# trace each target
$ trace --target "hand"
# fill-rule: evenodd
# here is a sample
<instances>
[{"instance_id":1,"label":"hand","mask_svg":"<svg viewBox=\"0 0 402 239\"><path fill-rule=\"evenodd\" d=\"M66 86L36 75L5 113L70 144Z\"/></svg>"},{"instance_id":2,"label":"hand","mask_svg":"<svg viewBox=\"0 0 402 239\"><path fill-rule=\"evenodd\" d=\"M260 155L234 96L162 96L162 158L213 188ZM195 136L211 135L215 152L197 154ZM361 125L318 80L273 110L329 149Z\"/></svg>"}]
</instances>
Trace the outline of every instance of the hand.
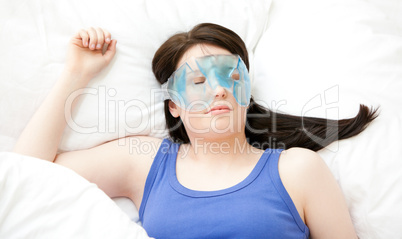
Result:
<instances>
[{"instance_id":1,"label":"hand","mask_svg":"<svg viewBox=\"0 0 402 239\"><path fill-rule=\"evenodd\" d=\"M83 29L76 33L70 41L67 57L66 66L66 70L71 73L81 75L88 79L95 77L98 73L108 65L114 56L116 51L116 40L111 40L111 34L104 29L92 27L86 30ZM105 43L109 44L105 53L102 55L102 50Z\"/></svg>"}]
</instances>

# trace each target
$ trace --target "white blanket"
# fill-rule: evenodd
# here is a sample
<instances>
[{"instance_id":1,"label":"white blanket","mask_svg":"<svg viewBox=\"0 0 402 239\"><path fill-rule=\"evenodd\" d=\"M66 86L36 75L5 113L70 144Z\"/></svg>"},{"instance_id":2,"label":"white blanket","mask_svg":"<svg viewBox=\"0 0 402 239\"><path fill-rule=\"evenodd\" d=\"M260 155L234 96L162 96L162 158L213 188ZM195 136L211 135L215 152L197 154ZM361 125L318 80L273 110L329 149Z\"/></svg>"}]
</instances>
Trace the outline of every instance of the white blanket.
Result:
<instances>
[{"instance_id":1,"label":"white blanket","mask_svg":"<svg viewBox=\"0 0 402 239\"><path fill-rule=\"evenodd\" d=\"M69 169L43 160L11 153L0 153L0 238L38 238L43 239L64 238L68 239L75 238L149 238L143 228L134 222L102 191L96 186Z\"/></svg>"}]
</instances>

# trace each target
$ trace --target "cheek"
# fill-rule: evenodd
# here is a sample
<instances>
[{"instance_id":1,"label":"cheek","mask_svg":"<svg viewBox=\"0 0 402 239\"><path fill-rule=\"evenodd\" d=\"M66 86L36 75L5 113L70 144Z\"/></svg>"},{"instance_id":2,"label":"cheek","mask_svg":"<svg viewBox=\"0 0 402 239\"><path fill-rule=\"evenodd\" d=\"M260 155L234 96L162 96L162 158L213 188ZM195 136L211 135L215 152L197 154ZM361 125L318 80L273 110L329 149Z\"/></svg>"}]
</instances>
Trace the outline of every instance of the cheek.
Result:
<instances>
[{"instance_id":1,"label":"cheek","mask_svg":"<svg viewBox=\"0 0 402 239\"><path fill-rule=\"evenodd\" d=\"M234 121L238 128L243 129L245 126L247 118L247 107L239 107L238 110L235 115L235 121Z\"/></svg>"}]
</instances>

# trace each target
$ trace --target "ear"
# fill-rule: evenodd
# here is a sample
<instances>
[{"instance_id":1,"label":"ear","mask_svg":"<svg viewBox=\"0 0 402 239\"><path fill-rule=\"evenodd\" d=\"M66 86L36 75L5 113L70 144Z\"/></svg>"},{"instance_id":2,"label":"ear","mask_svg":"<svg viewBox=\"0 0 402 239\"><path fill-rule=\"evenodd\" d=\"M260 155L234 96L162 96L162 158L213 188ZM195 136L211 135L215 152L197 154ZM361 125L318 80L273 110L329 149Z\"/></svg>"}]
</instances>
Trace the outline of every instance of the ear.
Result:
<instances>
[{"instance_id":1,"label":"ear","mask_svg":"<svg viewBox=\"0 0 402 239\"><path fill-rule=\"evenodd\" d=\"M169 110L171 114L174 118L176 118L180 116L180 110L175 103L170 100L169 101Z\"/></svg>"}]
</instances>

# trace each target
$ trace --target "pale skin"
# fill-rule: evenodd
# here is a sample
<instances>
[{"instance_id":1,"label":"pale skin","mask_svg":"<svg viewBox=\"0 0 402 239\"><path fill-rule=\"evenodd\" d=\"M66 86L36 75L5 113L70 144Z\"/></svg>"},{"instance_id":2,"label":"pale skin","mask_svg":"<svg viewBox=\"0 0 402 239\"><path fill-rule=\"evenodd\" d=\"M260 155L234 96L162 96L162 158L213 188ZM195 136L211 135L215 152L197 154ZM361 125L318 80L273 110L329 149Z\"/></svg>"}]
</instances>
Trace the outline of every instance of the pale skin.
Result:
<instances>
[{"instance_id":1,"label":"pale skin","mask_svg":"<svg viewBox=\"0 0 402 239\"><path fill-rule=\"evenodd\" d=\"M64 71L50 93L27 125L14 148L14 152L35 157L66 166L95 184L111 197L121 196L130 198L138 208L140 207L146 179L156 152L148 154L130 150L128 142L123 147L115 140L90 149L57 154L57 150L66 124L64 112L65 101L71 93L85 87L92 78L108 65L115 55L117 41L112 39L110 33L100 28L89 28L78 32L70 41L67 60ZM230 107L230 112L214 115L207 113L209 108L202 112L189 112L170 102L170 112L175 117L181 117L184 124L191 143L180 146L176 168L178 181L184 186L193 190L212 191L230 187L242 181L253 169L263 152L248 144L244 133L246 108L237 104L232 94L222 87L217 87L215 99L210 106L224 105ZM310 229L311 238L357 238L343 194L329 169L317 153L304 148L291 148L281 153L278 167L281 179L293 201L302 219ZM179 66L189 58L213 54L231 54L225 49L209 45L198 45L189 49L181 59ZM147 144L153 144L157 149L162 141L161 139L142 136L130 137ZM236 143L245 147L243 152L235 151ZM109 44L106 53L102 54L103 44ZM199 132L209 127L219 131ZM217 149L225 149L224 153L217 153Z\"/></svg>"}]
</instances>

